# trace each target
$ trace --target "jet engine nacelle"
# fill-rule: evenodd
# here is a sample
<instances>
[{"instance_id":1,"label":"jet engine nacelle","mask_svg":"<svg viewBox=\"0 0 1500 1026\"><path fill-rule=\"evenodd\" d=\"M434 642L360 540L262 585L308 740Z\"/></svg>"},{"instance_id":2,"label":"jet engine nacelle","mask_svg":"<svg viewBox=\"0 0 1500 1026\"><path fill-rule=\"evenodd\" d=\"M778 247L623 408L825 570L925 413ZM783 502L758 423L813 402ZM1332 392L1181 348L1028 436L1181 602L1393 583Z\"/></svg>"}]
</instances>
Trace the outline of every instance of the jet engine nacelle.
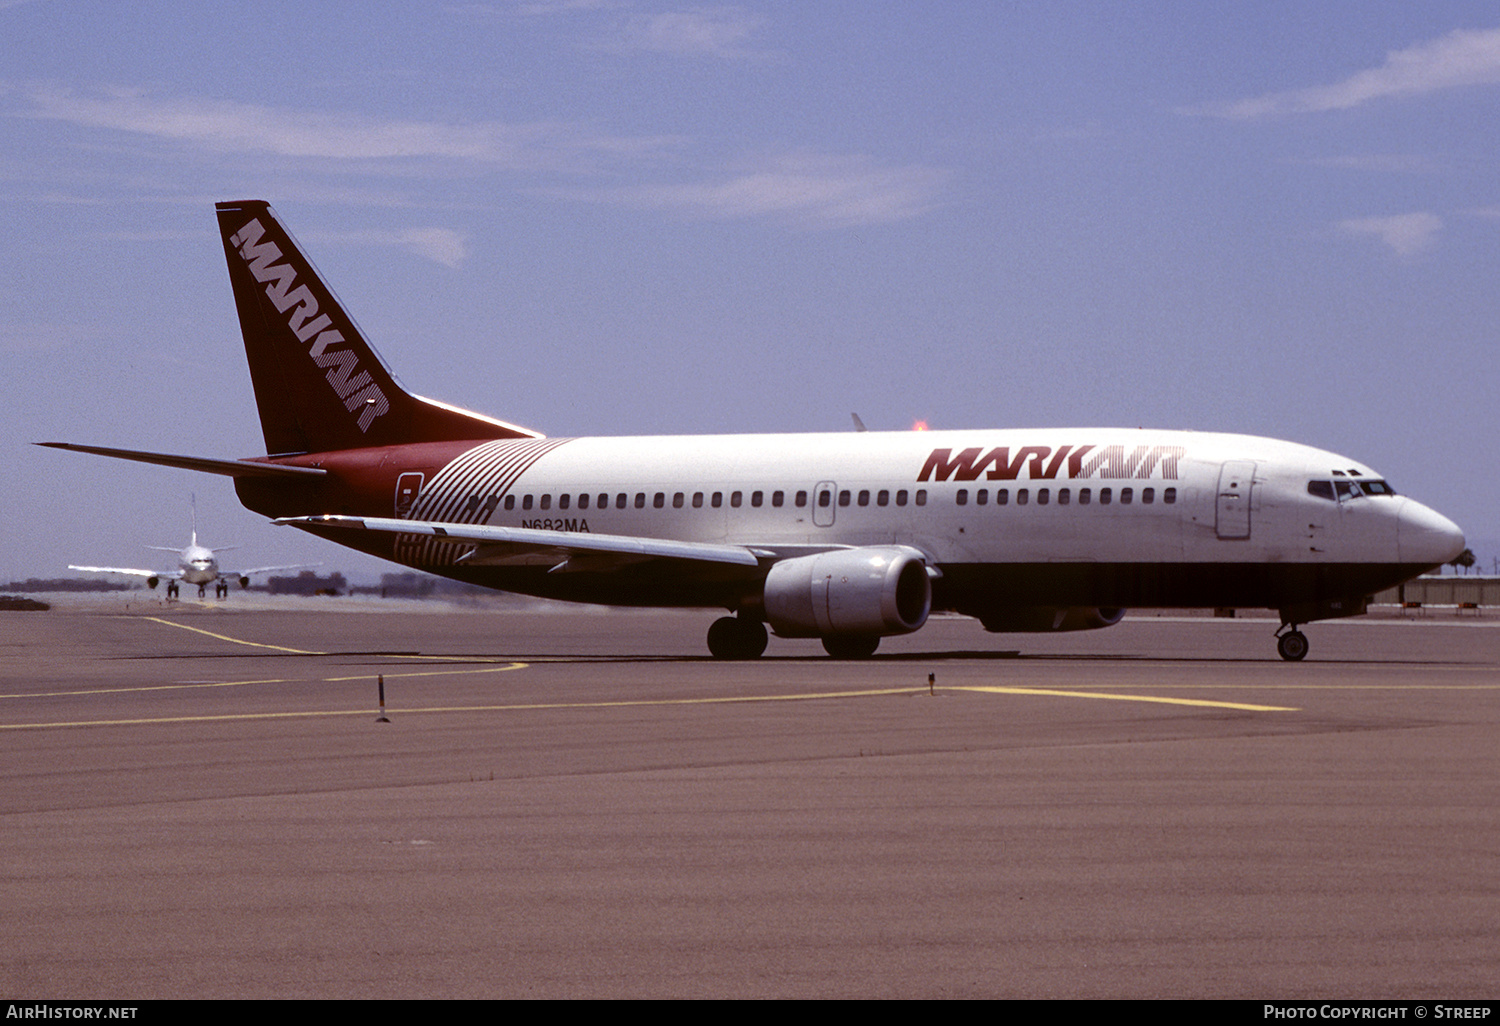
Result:
<instances>
[{"instance_id":1,"label":"jet engine nacelle","mask_svg":"<svg viewBox=\"0 0 1500 1026\"><path fill-rule=\"evenodd\" d=\"M158 576L153 575L148 577L146 581L150 589L155 589L160 581Z\"/></svg>"},{"instance_id":2,"label":"jet engine nacelle","mask_svg":"<svg viewBox=\"0 0 1500 1026\"><path fill-rule=\"evenodd\" d=\"M250 582L249 576L241 576L237 579L239 584L242 589L248 589Z\"/></svg>"},{"instance_id":3,"label":"jet engine nacelle","mask_svg":"<svg viewBox=\"0 0 1500 1026\"><path fill-rule=\"evenodd\" d=\"M994 633L1041 633L1101 629L1118 623L1125 614L1125 609L1114 607L1008 607L985 612L979 617L985 630Z\"/></svg>"},{"instance_id":4,"label":"jet engine nacelle","mask_svg":"<svg viewBox=\"0 0 1500 1026\"><path fill-rule=\"evenodd\" d=\"M932 589L922 553L904 546L872 546L827 552L784 560L771 567L764 586L764 617L778 635L785 637L825 637L837 635L883 636L913 632L923 626L931 609Z\"/></svg>"}]
</instances>

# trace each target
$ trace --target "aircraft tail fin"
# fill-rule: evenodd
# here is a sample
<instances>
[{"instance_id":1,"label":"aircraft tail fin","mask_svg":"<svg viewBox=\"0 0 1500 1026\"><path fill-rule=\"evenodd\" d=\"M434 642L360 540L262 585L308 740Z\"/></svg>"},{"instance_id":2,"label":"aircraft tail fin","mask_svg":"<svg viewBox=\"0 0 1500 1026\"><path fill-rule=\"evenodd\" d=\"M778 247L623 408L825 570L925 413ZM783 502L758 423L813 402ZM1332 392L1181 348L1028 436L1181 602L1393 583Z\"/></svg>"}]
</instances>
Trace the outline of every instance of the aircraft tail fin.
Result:
<instances>
[{"instance_id":1,"label":"aircraft tail fin","mask_svg":"<svg viewBox=\"0 0 1500 1026\"><path fill-rule=\"evenodd\" d=\"M427 441L541 437L539 433L408 393L374 350L265 200L219 202L216 209L268 454L277 455L362 448Z\"/></svg>"}]
</instances>

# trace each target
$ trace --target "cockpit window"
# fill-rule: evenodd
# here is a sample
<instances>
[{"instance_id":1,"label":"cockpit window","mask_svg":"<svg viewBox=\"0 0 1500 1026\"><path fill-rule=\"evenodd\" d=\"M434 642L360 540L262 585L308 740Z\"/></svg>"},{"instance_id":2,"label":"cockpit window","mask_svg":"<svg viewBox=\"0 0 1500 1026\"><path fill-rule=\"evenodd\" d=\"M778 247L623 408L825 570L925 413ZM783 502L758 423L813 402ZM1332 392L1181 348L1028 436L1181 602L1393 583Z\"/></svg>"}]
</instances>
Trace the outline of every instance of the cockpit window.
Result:
<instances>
[{"instance_id":1,"label":"cockpit window","mask_svg":"<svg viewBox=\"0 0 1500 1026\"><path fill-rule=\"evenodd\" d=\"M1370 479L1356 481L1345 479L1330 481L1308 481L1307 490L1310 495L1327 500L1347 501L1366 496L1396 496L1395 490L1384 480Z\"/></svg>"}]
</instances>

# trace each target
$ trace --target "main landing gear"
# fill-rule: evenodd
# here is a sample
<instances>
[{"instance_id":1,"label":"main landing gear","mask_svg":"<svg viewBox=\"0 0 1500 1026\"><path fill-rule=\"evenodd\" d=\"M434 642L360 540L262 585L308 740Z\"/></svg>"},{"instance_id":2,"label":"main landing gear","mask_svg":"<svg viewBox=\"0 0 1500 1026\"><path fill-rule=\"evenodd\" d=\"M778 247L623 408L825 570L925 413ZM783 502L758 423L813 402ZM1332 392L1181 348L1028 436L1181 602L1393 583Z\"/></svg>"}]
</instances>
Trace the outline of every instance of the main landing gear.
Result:
<instances>
[{"instance_id":1,"label":"main landing gear","mask_svg":"<svg viewBox=\"0 0 1500 1026\"><path fill-rule=\"evenodd\" d=\"M766 650L768 637L764 624L752 618L726 616L715 621L708 630L707 641L709 649L714 658L724 660L742 660L758 658Z\"/></svg>"},{"instance_id":2,"label":"main landing gear","mask_svg":"<svg viewBox=\"0 0 1500 1026\"><path fill-rule=\"evenodd\" d=\"M1283 623L1277 634L1277 649L1280 656L1286 661L1300 661L1307 655L1310 646L1307 637L1297 629L1297 624Z\"/></svg>"},{"instance_id":3,"label":"main landing gear","mask_svg":"<svg viewBox=\"0 0 1500 1026\"><path fill-rule=\"evenodd\" d=\"M741 616L726 616L715 621L708 630L707 641L710 652L714 658L722 660L748 660L760 657L767 647L768 637L765 625L754 619ZM864 659L872 656L881 641L879 635L833 635L822 638L823 647L832 658L845 660Z\"/></svg>"},{"instance_id":4,"label":"main landing gear","mask_svg":"<svg viewBox=\"0 0 1500 1026\"><path fill-rule=\"evenodd\" d=\"M169 601L176 600L179 594L179 584L175 581L169 581L166 590L166 597Z\"/></svg>"},{"instance_id":5,"label":"main landing gear","mask_svg":"<svg viewBox=\"0 0 1500 1026\"><path fill-rule=\"evenodd\" d=\"M216 599L226 599L230 589L229 582L225 580L219 580L215 582L215 589Z\"/></svg>"}]
</instances>

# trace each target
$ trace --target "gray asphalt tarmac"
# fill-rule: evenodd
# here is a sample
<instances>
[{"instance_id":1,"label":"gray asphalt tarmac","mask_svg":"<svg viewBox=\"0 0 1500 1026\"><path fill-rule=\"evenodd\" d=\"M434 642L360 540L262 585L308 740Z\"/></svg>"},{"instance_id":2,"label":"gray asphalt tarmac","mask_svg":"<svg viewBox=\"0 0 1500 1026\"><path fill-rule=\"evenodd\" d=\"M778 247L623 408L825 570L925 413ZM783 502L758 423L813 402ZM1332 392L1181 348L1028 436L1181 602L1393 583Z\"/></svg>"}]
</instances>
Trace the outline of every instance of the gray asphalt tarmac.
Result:
<instances>
[{"instance_id":1,"label":"gray asphalt tarmac","mask_svg":"<svg viewBox=\"0 0 1500 1026\"><path fill-rule=\"evenodd\" d=\"M1310 625L1312 655L1299 665L1276 658L1269 621L1132 619L1106 631L1066 636L988 636L969 620L937 620L863 664L822 659L816 643L776 641L760 662L717 664L703 654L708 614L467 612L391 603L261 603L239 595L225 604L139 602L0 616L0 987L6 998L337 997L1154 997L1493 999L1500 991L1500 628L1495 620L1355 621ZM390 723L376 723L376 675L384 676Z\"/></svg>"}]
</instances>

